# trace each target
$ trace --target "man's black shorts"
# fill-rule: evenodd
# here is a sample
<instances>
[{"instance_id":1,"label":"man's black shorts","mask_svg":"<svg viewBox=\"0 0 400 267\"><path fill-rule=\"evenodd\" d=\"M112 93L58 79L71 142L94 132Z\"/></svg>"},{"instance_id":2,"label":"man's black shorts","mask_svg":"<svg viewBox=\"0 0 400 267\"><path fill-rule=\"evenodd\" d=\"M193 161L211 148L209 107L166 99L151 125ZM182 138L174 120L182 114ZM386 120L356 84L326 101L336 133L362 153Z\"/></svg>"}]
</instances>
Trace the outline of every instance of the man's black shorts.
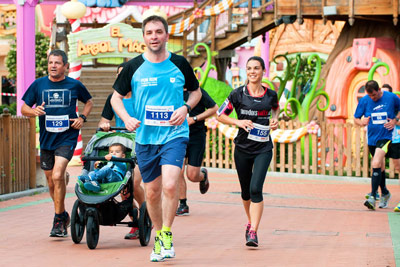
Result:
<instances>
[{"instance_id":1,"label":"man's black shorts","mask_svg":"<svg viewBox=\"0 0 400 267\"><path fill-rule=\"evenodd\" d=\"M381 139L383 140L378 140L376 144L376 146L370 146L370 145L368 146L369 150L369 152L370 152L372 156L374 156L376 148L381 148L385 150L385 146L391 144L391 140L385 139ZM388 152L386 151L385 151L386 153Z\"/></svg>"},{"instance_id":2,"label":"man's black shorts","mask_svg":"<svg viewBox=\"0 0 400 267\"><path fill-rule=\"evenodd\" d=\"M205 133L202 133L198 134L190 135L189 140L189 142L187 146L186 155L185 157L188 158L187 164L196 167L201 167L204 155L206 138L206 134Z\"/></svg>"},{"instance_id":3,"label":"man's black shorts","mask_svg":"<svg viewBox=\"0 0 400 267\"><path fill-rule=\"evenodd\" d=\"M398 159L400 159L400 143L391 143L388 149L388 151L386 155L387 158Z\"/></svg>"},{"instance_id":4,"label":"man's black shorts","mask_svg":"<svg viewBox=\"0 0 400 267\"><path fill-rule=\"evenodd\" d=\"M74 146L61 146L54 150L49 150L41 149L40 152L40 161L41 169L46 170L52 170L54 166L55 158L55 156L59 156L65 158L69 161L72 159L75 148Z\"/></svg>"}]
</instances>

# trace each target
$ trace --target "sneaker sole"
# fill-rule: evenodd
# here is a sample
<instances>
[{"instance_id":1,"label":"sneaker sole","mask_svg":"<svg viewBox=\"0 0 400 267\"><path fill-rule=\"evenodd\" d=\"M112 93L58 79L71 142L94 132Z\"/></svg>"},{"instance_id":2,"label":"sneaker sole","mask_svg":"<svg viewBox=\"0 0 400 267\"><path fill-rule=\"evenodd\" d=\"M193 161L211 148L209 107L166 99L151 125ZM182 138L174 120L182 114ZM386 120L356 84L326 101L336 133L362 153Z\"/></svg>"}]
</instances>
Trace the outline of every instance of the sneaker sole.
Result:
<instances>
[{"instance_id":1,"label":"sneaker sole","mask_svg":"<svg viewBox=\"0 0 400 267\"><path fill-rule=\"evenodd\" d=\"M173 251L169 252L171 251L166 251L166 250L162 248L161 253L161 255L165 258L175 258L175 252Z\"/></svg>"},{"instance_id":2,"label":"sneaker sole","mask_svg":"<svg viewBox=\"0 0 400 267\"><path fill-rule=\"evenodd\" d=\"M180 214L176 213L176 216L187 216L190 214L188 213L184 213Z\"/></svg>"},{"instance_id":3,"label":"sneaker sole","mask_svg":"<svg viewBox=\"0 0 400 267\"><path fill-rule=\"evenodd\" d=\"M246 246L254 247L258 247L258 243L251 241L247 242L246 241Z\"/></svg>"},{"instance_id":4,"label":"sneaker sole","mask_svg":"<svg viewBox=\"0 0 400 267\"><path fill-rule=\"evenodd\" d=\"M374 206L369 203L371 202L365 201L364 203L364 207L365 205L368 209L373 210L375 210L375 207Z\"/></svg>"},{"instance_id":5,"label":"sneaker sole","mask_svg":"<svg viewBox=\"0 0 400 267\"><path fill-rule=\"evenodd\" d=\"M175 254L171 255L173 254L164 254L163 257L167 259L171 258L175 258Z\"/></svg>"},{"instance_id":6,"label":"sneaker sole","mask_svg":"<svg viewBox=\"0 0 400 267\"><path fill-rule=\"evenodd\" d=\"M153 262L163 262L165 259L164 258L160 256L160 257L155 258L151 258L150 261Z\"/></svg>"},{"instance_id":7,"label":"sneaker sole","mask_svg":"<svg viewBox=\"0 0 400 267\"><path fill-rule=\"evenodd\" d=\"M49 237L67 237L68 235L63 233L61 234L50 234Z\"/></svg>"},{"instance_id":8,"label":"sneaker sole","mask_svg":"<svg viewBox=\"0 0 400 267\"><path fill-rule=\"evenodd\" d=\"M124 239L129 240L133 240L138 239L138 236L125 236Z\"/></svg>"}]
</instances>

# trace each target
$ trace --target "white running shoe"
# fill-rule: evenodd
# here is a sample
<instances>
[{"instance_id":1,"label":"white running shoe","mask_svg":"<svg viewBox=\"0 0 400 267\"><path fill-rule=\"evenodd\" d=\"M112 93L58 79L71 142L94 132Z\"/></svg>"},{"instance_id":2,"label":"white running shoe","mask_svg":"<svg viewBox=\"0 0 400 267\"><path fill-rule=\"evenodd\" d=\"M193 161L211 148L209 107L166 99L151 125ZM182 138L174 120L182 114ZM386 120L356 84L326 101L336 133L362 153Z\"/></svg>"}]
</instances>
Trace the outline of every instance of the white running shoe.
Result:
<instances>
[{"instance_id":1,"label":"white running shoe","mask_svg":"<svg viewBox=\"0 0 400 267\"><path fill-rule=\"evenodd\" d=\"M375 205L376 201L374 197L373 196L369 196L369 198L364 202L364 206L368 207L367 208L371 210L375 210Z\"/></svg>"},{"instance_id":2,"label":"white running shoe","mask_svg":"<svg viewBox=\"0 0 400 267\"><path fill-rule=\"evenodd\" d=\"M388 194L384 195L383 194L380 200L379 208L387 208L388 206L389 201L391 197L391 193L389 192Z\"/></svg>"},{"instance_id":3,"label":"white running shoe","mask_svg":"<svg viewBox=\"0 0 400 267\"><path fill-rule=\"evenodd\" d=\"M159 236L156 236L155 239L154 246L152 252L150 256L150 261L153 262L160 262L164 261L164 258L161 252L162 242Z\"/></svg>"}]
</instances>

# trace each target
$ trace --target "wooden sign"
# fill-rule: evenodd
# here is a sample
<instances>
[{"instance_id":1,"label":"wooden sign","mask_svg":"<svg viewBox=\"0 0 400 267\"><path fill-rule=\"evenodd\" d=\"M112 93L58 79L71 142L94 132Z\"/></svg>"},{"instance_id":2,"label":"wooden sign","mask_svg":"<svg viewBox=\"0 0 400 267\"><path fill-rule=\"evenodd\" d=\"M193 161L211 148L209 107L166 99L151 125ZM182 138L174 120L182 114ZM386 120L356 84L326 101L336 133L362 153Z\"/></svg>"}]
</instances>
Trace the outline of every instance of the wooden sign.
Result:
<instances>
[{"instance_id":1,"label":"wooden sign","mask_svg":"<svg viewBox=\"0 0 400 267\"><path fill-rule=\"evenodd\" d=\"M69 51L68 56L70 62L90 60L96 58L126 57L131 58L137 56L145 51L146 47L143 41L142 29L134 29L129 25L121 23L110 24L102 28L84 30L76 33L72 33L67 36L68 38Z\"/></svg>"}]
</instances>

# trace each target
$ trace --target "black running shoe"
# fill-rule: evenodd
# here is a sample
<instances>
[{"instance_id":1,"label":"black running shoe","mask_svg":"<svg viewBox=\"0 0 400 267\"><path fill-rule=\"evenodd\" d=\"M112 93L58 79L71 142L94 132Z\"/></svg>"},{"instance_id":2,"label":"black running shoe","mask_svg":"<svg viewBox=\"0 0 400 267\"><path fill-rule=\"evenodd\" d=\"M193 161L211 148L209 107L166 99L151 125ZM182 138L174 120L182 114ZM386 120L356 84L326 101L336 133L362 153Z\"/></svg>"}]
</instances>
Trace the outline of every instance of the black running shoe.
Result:
<instances>
[{"instance_id":1,"label":"black running shoe","mask_svg":"<svg viewBox=\"0 0 400 267\"><path fill-rule=\"evenodd\" d=\"M50 237L63 237L65 236L65 232L66 228L64 225L65 225L65 220L62 218L56 218L55 216L53 223L53 227L50 234Z\"/></svg>"},{"instance_id":2,"label":"black running shoe","mask_svg":"<svg viewBox=\"0 0 400 267\"><path fill-rule=\"evenodd\" d=\"M176 212L176 216L184 216L189 215L189 209L188 205L183 204L181 203L178 208Z\"/></svg>"},{"instance_id":3,"label":"black running shoe","mask_svg":"<svg viewBox=\"0 0 400 267\"><path fill-rule=\"evenodd\" d=\"M247 238L251 227L251 223L248 223L246 226L245 237L245 238L247 242Z\"/></svg>"},{"instance_id":4,"label":"black running shoe","mask_svg":"<svg viewBox=\"0 0 400 267\"><path fill-rule=\"evenodd\" d=\"M257 234L254 230L250 230L247 236L246 242L246 246L257 247L258 247L258 241Z\"/></svg>"},{"instance_id":5,"label":"black running shoe","mask_svg":"<svg viewBox=\"0 0 400 267\"><path fill-rule=\"evenodd\" d=\"M199 183L199 189L201 193L201 194L205 194L208 190L210 185L209 183L208 176L208 172L206 168L201 168L201 172L203 172L204 176L204 180Z\"/></svg>"},{"instance_id":6,"label":"black running shoe","mask_svg":"<svg viewBox=\"0 0 400 267\"><path fill-rule=\"evenodd\" d=\"M67 236L68 234L67 228L70 226L70 217L67 211L66 213L66 217L64 219L64 236Z\"/></svg>"}]
</instances>

